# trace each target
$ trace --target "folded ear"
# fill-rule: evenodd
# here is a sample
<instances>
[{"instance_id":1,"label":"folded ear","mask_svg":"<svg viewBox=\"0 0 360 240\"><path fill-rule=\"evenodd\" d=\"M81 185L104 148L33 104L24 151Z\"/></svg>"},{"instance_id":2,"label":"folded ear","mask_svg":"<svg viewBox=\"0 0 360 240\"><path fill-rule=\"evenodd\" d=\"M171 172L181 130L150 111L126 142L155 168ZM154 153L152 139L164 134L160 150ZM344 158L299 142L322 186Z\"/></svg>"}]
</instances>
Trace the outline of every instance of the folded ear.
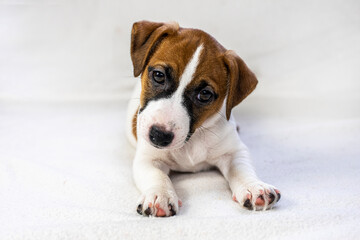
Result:
<instances>
[{"instance_id":1,"label":"folded ear","mask_svg":"<svg viewBox=\"0 0 360 240\"><path fill-rule=\"evenodd\" d=\"M229 121L231 113L232 108L239 104L243 100L254 90L258 82L254 73L252 73L245 63L234 51L229 50L224 53L224 61L228 71L228 90L226 106L226 116Z\"/></svg>"},{"instance_id":2,"label":"folded ear","mask_svg":"<svg viewBox=\"0 0 360 240\"><path fill-rule=\"evenodd\" d=\"M167 35L172 34L178 31L179 27L178 23L160 23L145 21L141 21L133 24L131 35L131 57L133 65L135 77L139 76L143 71L147 63L159 44Z\"/></svg>"}]
</instances>

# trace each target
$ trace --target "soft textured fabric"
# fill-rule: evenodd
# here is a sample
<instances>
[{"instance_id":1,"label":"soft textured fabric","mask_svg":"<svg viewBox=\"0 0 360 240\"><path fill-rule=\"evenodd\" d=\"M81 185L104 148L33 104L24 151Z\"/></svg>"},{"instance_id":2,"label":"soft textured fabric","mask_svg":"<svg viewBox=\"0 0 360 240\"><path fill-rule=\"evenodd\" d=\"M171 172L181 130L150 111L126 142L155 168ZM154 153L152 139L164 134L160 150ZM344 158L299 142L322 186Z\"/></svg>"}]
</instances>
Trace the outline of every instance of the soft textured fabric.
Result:
<instances>
[{"instance_id":1,"label":"soft textured fabric","mask_svg":"<svg viewBox=\"0 0 360 240\"><path fill-rule=\"evenodd\" d=\"M27 239L208 239L359 239L360 201L360 6L358 1L246 1L184 1L171 3L158 0L150 1L15 1L0 1L0 240ZM278 187L282 193L282 199L273 210L257 212L245 210L232 200L230 189L221 174L215 170L193 174L185 173L171 175L176 190L183 203L178 215L168 218L147 218L136 214L136 205L139 195L132 179L132 161L134 150L127 141L124 130L126 104L134 85L129 50L131 23L143 19L162 21L175 20L182 26L200 28L209 32L226 47L235 50L258 76L259 82L256 90L235 109L234 113L240 125L241 137L250 150L258 175L262 180Z\"/></svg>"},{"instance_id":2,"label":"soft textured fabric","mask_svg":"<svg viewBox=\"0 0 360 240\"><path fill-rule=\"evenodd\" d=\"M248 104L237 113L241 128L242 138L251 150L258 174L263 180L275 185L282 191L282 198L276 207L269 211L255 212L241 209L232 199L229 187L219 172L213 171L190 174L173 174L172 179L176 190L183 203L178 215L165 219L143 217L136 213L136 203L139 193L133 183L131 165L134 152L126 140L123 127L124 123L125 104L108 102L87 104L7 105L0 108L1 121L0 152L1 158L0 239L149 239L160 238L183 239L187 237L193 239L300 239L357 239L360 232L358 225L360 220L359 163L360 118L342 119L301 119L295 117L260 114L262 110L255 110L261 103ZM266 106L278 110L268 102ZM260 112L252 116L251 111Z\"/></svg>"}]
</instances>

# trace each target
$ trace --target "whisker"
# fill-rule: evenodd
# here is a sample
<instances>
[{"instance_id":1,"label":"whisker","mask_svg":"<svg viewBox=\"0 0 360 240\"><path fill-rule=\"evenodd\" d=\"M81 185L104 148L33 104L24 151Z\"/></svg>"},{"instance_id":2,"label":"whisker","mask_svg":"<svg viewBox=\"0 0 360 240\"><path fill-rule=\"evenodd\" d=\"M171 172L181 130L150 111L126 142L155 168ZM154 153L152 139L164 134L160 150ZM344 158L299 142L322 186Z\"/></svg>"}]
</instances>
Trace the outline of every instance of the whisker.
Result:
<instances>
[{"instance_id":1,"label":"whisker","mask_svg":"<svg viewBox=\"0 0 360 240\"><path fill-rule=\"evenodd\" d=\"M216 133L209 129L203 126L200 126L205 130L206 130L210 132L220 139L220 138Z\"/></svg>"},{"instance_id":2,"label":"whisker","mask_svg":"<svg viewBox=\"0 0 360 240\"><path fill-rule=\"evenodd\" d=\"M207 130L211 132L210 130L202 126L201 126L197 129L199 129L199 132L201 132L203 136L203 140L205 145L207 145L207 148L210 149L216 149L213 147L208 146L207 142L204 140L206 140L205 138L205 134L206 134L205 130ZM212 133L214 134L213 131Z\"/></svg>"},{"instance_id":3,"label":"whisker","mask_svg":"<svg viewBox=\"0 0 360 240\"><path fill-rule=\"evenodd\" d=\"M217 114L221 116L221 118L223 118L226 122L227 120L227 118L218 111L216 111Z\"/></svg>"}]
</instances>

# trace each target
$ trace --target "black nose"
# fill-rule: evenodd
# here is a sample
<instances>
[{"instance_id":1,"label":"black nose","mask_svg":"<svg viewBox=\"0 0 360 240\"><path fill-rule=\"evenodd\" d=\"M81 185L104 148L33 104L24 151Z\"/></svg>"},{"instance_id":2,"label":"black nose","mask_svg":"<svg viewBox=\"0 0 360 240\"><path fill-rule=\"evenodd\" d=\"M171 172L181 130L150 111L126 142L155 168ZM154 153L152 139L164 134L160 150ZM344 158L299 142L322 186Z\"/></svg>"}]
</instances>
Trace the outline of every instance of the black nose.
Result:
<instances>
[{"instance_id":1,"label":"black nose","mask_svg":"<svg viewBox=\"0 0 360 240\"><path fill-rule=\"evenodd\" d=\"M158 146L164 147L169 145L172 141L174 137L174 135L172 132L166 131L165 132L164 128L159 126L153 125L150 130L149 137L152 143L153 143Z\"/></svg>"}]
</instances>

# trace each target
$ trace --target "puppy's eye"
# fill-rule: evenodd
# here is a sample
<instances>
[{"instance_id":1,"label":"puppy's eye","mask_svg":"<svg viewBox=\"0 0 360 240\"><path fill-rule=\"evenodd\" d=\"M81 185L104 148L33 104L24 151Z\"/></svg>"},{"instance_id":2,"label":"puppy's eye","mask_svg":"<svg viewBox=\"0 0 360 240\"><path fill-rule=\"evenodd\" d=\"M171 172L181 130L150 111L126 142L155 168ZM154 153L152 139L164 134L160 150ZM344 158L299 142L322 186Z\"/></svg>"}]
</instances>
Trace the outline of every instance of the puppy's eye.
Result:
<instances>
[{"instance_id":1,"label":"puppy's eye","mask_svg":"<svg viewBox=\"0 0 360 240\"><path fill-rule=\"evenodd\" d=\"M214 95L211 89L207 87L203 89L198 93L197 98L197 100L202 103L206 103L210 102L213 98Z\"/></svg>"},{"instance_id":2,"label":"puppy's eye","mask_svg":"<svg viewBox=\"0 0 360 240\"><path fill-rule=\"evenodd\" d=\"M152 77L155 82L159 84L163 84L165 81L165 74L160 71L154 70L152 74Z\"/></svg>"}]
</instances>

